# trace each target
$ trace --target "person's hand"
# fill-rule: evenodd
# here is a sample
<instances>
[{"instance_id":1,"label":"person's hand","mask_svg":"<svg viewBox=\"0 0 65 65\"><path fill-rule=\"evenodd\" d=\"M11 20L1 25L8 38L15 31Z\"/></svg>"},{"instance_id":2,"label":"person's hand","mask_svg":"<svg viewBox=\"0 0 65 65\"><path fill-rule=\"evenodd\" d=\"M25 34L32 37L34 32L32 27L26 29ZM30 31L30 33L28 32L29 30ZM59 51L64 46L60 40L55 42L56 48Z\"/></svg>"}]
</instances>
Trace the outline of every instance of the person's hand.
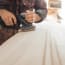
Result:
<instances>
[{"instance_id":1,"label":"person's hand","mask_svg":"<svg viewBox=\"0 0 65 65\"><path fill-rule=\"evenodd\" d=\"M27 22L31 23L39 21L41 19L39 15L32 11L28 11L30 10L26 11L25 18L26 21L27 19Z\"/></svg>"},{"instance_id":2,"label":"person's hand","mask_svg":"<svg viewBox=\"0 0 65 65\"><path fill-rule=\"evenodd\" d=\"M14 26L12 25L16 24L16 18L13 13L12 13L8 11L3 9L4 10L0 10L0 15L5 24L5 25L10 26Z\"/></svg>"},{"instance_id":3,"label":"person's hand","mask_svg":"<svg viewBox=\"0 0 65 65\"><path fill-rule=\"evenodd\" d=\"M34 13L33 16L33 22L35 22L35 23L41 20L41 18L38 14Z\"/></svg>"}]
</instances>

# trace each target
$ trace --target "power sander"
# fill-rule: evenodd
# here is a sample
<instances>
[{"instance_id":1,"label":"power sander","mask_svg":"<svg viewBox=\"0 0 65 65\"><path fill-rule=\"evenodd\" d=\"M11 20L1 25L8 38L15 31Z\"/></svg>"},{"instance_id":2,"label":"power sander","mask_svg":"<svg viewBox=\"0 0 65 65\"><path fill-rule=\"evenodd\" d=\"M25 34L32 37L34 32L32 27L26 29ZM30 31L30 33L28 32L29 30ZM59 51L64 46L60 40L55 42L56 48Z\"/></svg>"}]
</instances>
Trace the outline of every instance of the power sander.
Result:
<instances>
[{"instance_id":1,"label":"power sander","mask_svg":"<svg viewBox=\"0 0 65 65\"><path fill-rule=\"evenodd\" d=\"M8 28L12 29L25 32L30 31L31 31L35 30L35 26L33 26L33 23L28 23L24 18L24 16L20 15L18 15L16 16L17 20L17 24L14 24L14 21L13 24L15 25L11 26L6 26L2 19L1 18L0 16L0 26L3 28L10 29Z\"/></svg>"}]
</instances>

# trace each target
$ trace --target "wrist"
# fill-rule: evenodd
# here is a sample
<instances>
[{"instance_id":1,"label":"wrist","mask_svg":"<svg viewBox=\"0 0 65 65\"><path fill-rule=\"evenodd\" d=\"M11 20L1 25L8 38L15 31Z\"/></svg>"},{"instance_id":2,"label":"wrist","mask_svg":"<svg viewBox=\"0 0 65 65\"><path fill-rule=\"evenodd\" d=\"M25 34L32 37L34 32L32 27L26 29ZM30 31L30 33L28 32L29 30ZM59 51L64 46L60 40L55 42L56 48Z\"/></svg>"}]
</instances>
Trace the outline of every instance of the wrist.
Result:
<instances>
[{"instance_id":1,"label":"wrist","mask_svg":"<svg viewBox=\"0 0 65 65\"><path fill-rule=\"evenodd\" d=\"M8 10L4 9L0 9L0 16L2 16L2 14L5 14L3 13Z\"/></svg>"},{"instance_id":2,"label":"wrist","mask_svg":"<svg viewBox=\"0 0 65 65\"><path fill-rule=\"evenodd\" d=\"M4 10L5 9L0 9L0 16L2 16L2 14Z\"/></svg>"}]
</instances>

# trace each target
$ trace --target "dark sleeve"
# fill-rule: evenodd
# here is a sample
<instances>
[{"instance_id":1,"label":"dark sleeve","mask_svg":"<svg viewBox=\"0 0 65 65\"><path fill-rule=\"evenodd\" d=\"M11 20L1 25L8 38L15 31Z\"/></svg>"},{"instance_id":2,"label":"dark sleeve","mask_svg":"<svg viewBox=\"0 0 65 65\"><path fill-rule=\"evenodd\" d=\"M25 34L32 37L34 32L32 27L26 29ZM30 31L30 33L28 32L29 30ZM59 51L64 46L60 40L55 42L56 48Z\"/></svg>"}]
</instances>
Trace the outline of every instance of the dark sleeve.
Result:
<instances>
[{"instance_id":1,"label":"dark sleeve","mask_svg":"<svg viewBox=\"0 0 65 65\"><path fill-rule=\"evenodd\" d=\"M9 2L6 0L0 0L0 9L8 9L9 5Z\"/></svg>"},{"instance_id":2,"label":"dark sleeve","mask_svg":"<svg viewBox=\"0 0 65 65\"><path fill-rule=\"evenodd\" d=\"M37 22L40 22L46 18L47 14L47 8L46 4L44 0L38 0L40 1L37 0L38 2L36 6L36 12L41 18L41 20Z\"/></svg>"}]
</instances>

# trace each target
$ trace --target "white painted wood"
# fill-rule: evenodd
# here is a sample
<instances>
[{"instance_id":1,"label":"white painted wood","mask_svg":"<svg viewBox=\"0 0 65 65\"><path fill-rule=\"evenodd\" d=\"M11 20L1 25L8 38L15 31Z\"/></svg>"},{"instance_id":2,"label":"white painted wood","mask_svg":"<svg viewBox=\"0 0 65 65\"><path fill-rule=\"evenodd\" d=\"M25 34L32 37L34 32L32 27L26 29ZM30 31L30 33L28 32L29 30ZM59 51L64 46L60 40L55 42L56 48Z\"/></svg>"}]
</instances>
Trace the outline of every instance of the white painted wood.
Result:
<instances>
[{"instance_id":1,"label":"white painted wood","mask_svg":"<svg viewBox=\"0 0 65 65\"><path fill-rule=\"evenodd\" d=\"M14 36L8 40L1 46L0 47L0 65L65 65L65 49L64 51L65 47L65 26L61 24L54 22L47 22L49 21L41 23L37 25L35 26L37 26L35 31L27 32L20 32L18 33Z\"/></svg>"}]
</instances>

